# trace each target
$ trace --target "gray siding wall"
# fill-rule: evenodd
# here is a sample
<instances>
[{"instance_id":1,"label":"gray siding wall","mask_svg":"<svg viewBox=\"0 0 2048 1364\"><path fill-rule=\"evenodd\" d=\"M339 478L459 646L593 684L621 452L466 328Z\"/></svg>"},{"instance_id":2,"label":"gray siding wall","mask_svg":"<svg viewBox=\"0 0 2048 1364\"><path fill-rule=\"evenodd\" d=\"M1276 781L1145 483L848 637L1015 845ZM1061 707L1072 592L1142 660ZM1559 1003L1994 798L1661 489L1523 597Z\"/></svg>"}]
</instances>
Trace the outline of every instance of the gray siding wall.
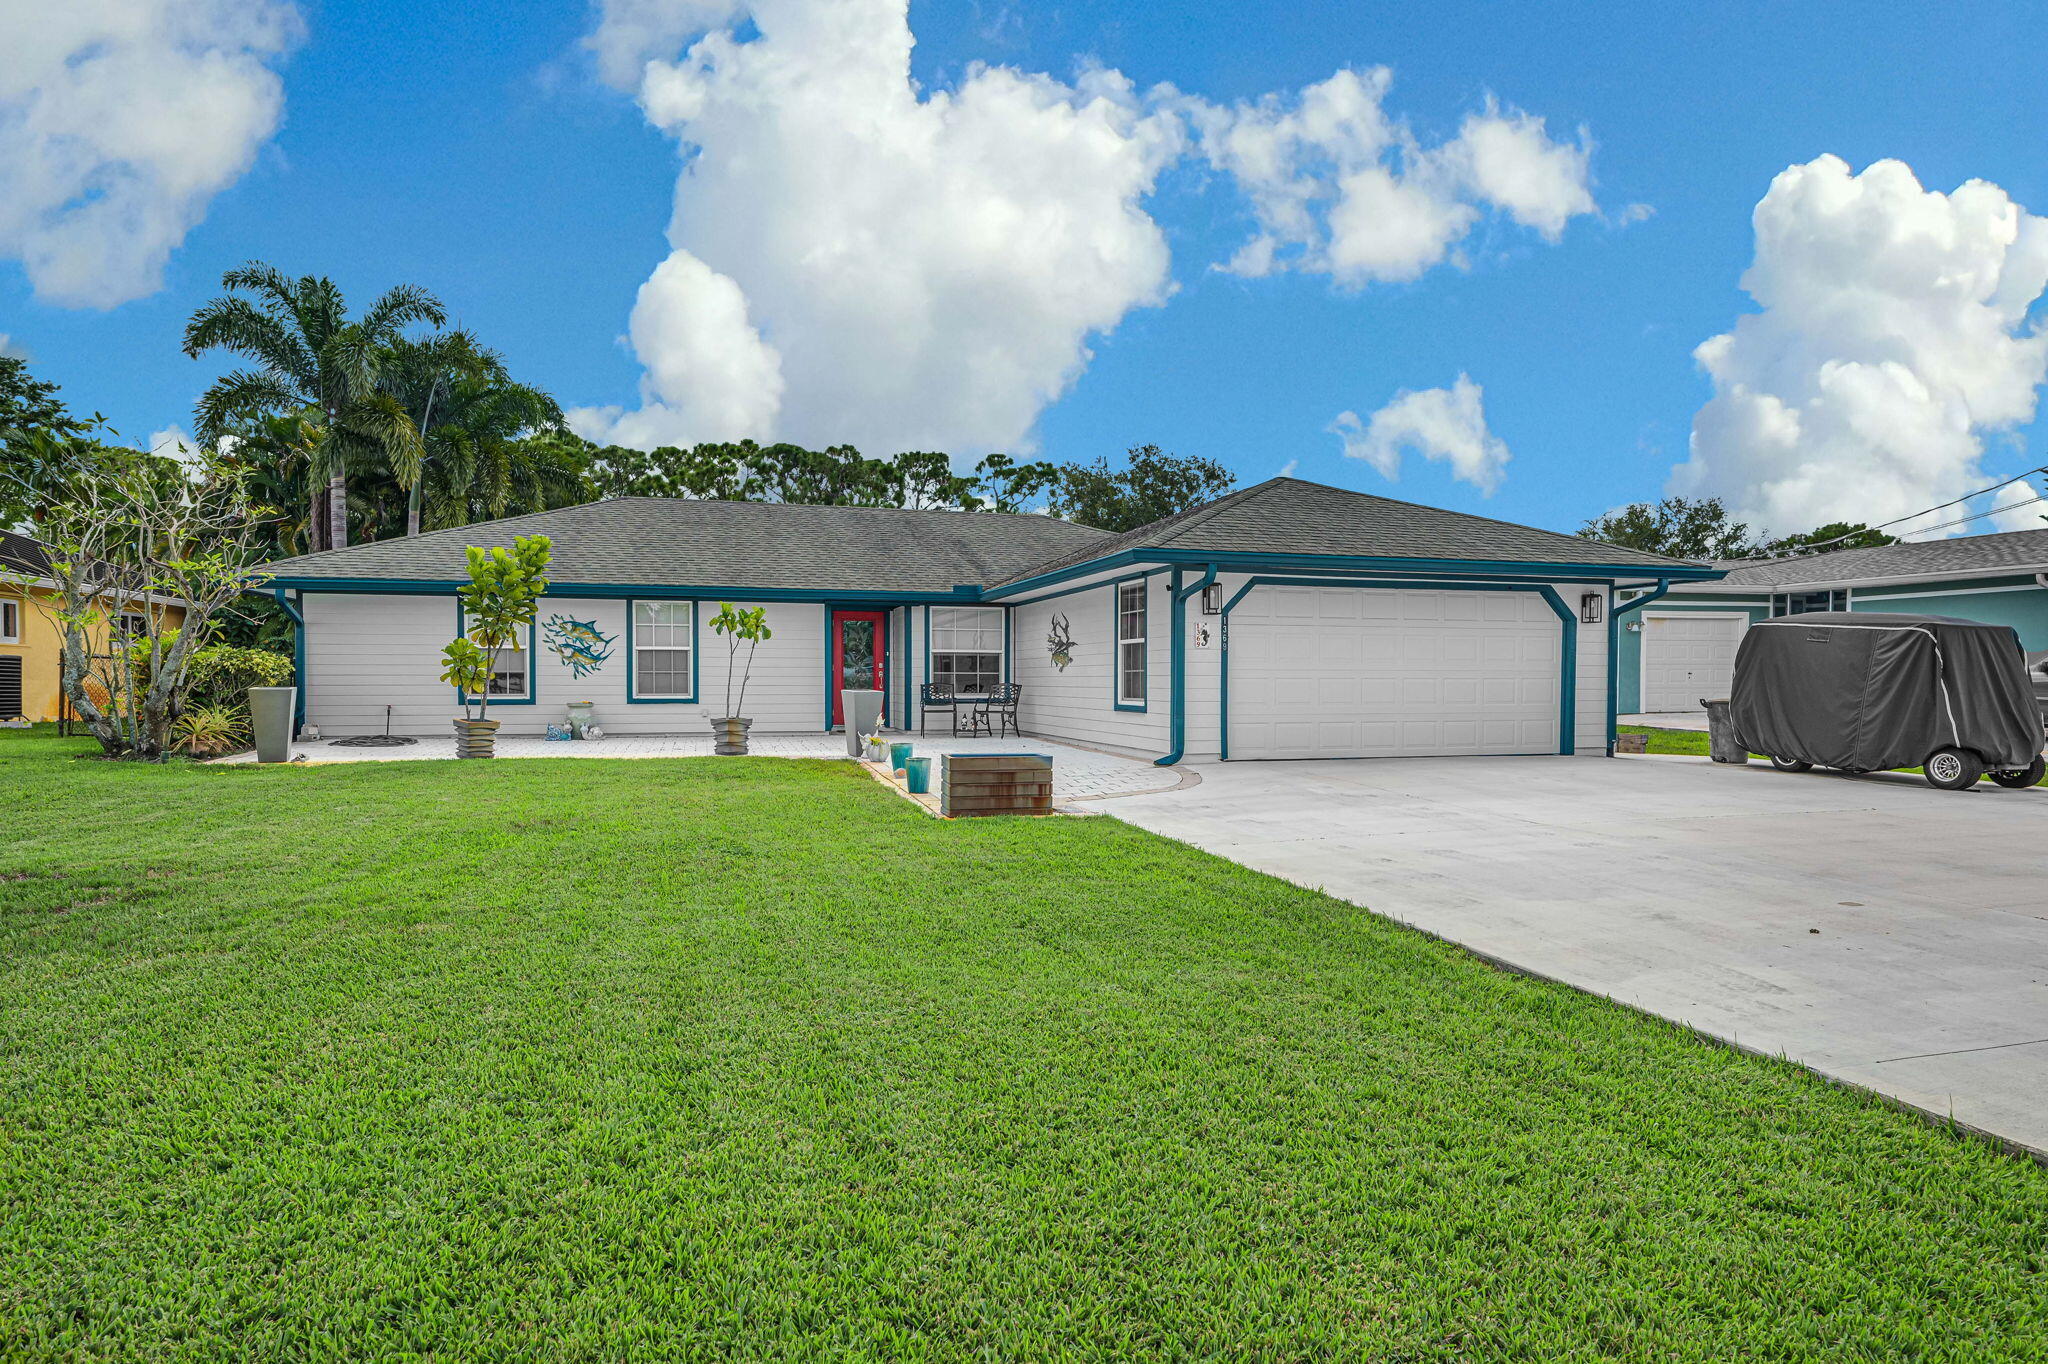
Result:
<instances>
[{"instance_id":1,"label":"gray siding wall","mask_svg":"<svg viewBox=\"0 0 2048 1364\"><path fill-rule=\"evenodd\" d=\"M441 648L457 633L455 597L307 592L304 598L308 720L328 737L383 731L386 705L392 706L392 733L443 734L460 710L454 691L439 680ZM725 642L707 627L719 604L700 602L696 644L700 652L698 701L690 703L628 703L626 601L548 596L540 604L539 621L558 615L591 623L614 640L611 655L596 671L579 678L546 648L544 631L533 664L537 672L536 705L493 704L489 711L507 734L536 735L563 718L570 700L593 700L597 722L613 733L706 733L706 717L724 713ZM816 603L764 603L774 637L759 647L744 707L760 733L816 732L824 727L824 608Z\"/></svg>"}]
</instances>

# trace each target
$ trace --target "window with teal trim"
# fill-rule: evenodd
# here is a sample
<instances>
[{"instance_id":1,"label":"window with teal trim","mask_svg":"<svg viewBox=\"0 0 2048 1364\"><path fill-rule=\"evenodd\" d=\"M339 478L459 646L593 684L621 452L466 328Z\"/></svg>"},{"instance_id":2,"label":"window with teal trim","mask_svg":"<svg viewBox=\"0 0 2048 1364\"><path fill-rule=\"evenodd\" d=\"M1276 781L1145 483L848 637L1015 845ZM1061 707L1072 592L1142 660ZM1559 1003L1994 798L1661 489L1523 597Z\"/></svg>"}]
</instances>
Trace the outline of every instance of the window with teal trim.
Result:
<instances>
[{"instance_id":1,"label":"window with teal trim","mask_svg":"<svg viewBox=\"0 0 2048 1364\"><path fill-rule=\"evenodd\" d=\"M693 639L692 604L688 602L642 601L634 602L633 639L633 694L636 699L681 700L693 696Z\"/></svg>"},{"instance_id":2,"label":"window with teal trim","mask_svg":"<svg viewBox=\"0 0 2048 1364\"><path fill-rule=\"evenodd\" d=\"M1004 613L1001 607L934 607L931 614L931 681L942 689L961 695L987 695L1002 684L1004 652Z\"/></svg>"},{"instance_id":3,"label":"window with teal trim","mask_svg":"<svg viewBox=\"0 0 2048 1364\"><path fill-rule=\"evenodd\" d=\"M499 649L494 660L488 695L491 701L510 703L534 701L533 649L534 623L515 628L510 642ZM461 631L481 648L488 650L489 646L467 622L465 614L457 607Z\"/></svg>"},{"instance_id":4,"label":"window with teal trim","mask_svg":"<svg viewBox=\"0 0 2048 1364\"><path fill-rule=\"evenodd\" d=\"M1147 685L1147 584L1144 579L1118 585L1117 591L1117 701L1119 705L1136 706L1145 704Z\"/></svg>"}]
</instances>

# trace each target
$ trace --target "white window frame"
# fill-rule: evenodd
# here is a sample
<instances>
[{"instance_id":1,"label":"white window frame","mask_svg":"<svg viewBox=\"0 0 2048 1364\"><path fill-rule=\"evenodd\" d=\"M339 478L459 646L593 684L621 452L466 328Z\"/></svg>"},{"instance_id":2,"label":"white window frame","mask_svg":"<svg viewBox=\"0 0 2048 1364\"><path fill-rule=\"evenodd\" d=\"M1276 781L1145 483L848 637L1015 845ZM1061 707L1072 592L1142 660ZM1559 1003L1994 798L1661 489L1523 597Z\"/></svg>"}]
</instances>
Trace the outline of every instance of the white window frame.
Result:
<instances>
[{"instance_id":1,"label":"white window frame","mask_svg":"<svg viewBox=\"0 0 2048 1364\"><path fill-rule=\"evenodd\" d=\"M663 599L634 599L628 603L632 679L627 698L629 702L692 703L696 701L695 686L699 661L696 656L697 603L691 600ZM643 652L680 653L685 655L682 671L686 679L686 690L679 692L659 692L647 690L640 681L644 675L640 656ZM641 622L639 612L643 608L679 608L684 614L683 621ZM687 642L677 646L671 633L668 643L651 647L644 643L642 632L651 629L681 630Z\"/></svg>"},{"instance_id":2,"label":"white window frame","mask_svg":"<svg viewBox=\"0 0 2048 1364\"><path fill-rule=\"evenodd\" d=\"M24 604L22 599L14 597L0 597L0 644L20 644L22 637L22 619Z\"/></svg>"},{"instance_id":3,"label":"white window frame","mask_svg":"<svg viewBox=\"0 0 2048 1364\"><path fill-rule=\"evenodd\" d=\"M524 688L518 692L497 690L497 674L504 668L506 651L502 649L494 663L487 699L490 705L529 705L538 703L538 678L537 661L538 639L538 614L522 628L524 640L515 646L524 661ZM475 639L462 606L457 602L458 630L465 637L482 647ZM458 687L457 694L461 704L474 704L479 698L465 694Z\"/></svg>"},{"instance_id":4,"label":"white window frame","mask_svg":"<svg viewBox=\"0 0 2048 1364\"><path fill-rule=\"evenodd\" d=\"M1114 587L1113 604L1115 644L1113 694L1118 709L1144 710L1148 703L1149 679L1149 579L1139 578L1119 582ZM1124 662L1124 652L1129 645L1138 647L1137 689L1134 693L1127 689L1127 672ZM1125 607L1126 594L1134 595L1137 605L1135 634L1126 634L1127 614Z\"/></svg>"},{"instance_id":5,"label":"white window frame","mask_svg":"<svg viewBox=\"0 0 2048 1364\"><path fill-rule=\"evenodd\" d=\"M1007 612L1002 606L933 606L929 629L930 682L942 686L940 660L949 657L980 658L994 656L993 681L989 687L970 690L954 687L955 694L971 696L985 695L995 687L1001 687L1008 670ZM961 647L963 632L973 636L972 647ZM993 647L987 643L992 634ZM952 672L957 679L957 668Z\"/></svg>"},{"instance_id":6,"label":"white window frame","mask_svg":"<svg viewBox=\"0 0 2048 1364\"><path fill-rule=\"evenodd\" d=\"M115 613L112 619L112 626L115 637L122 640L132 641L147 639L151 622L145 612L124 610ZM132 629L128 623L132 621L137 623Z\"/></svg>"}]
</instances>

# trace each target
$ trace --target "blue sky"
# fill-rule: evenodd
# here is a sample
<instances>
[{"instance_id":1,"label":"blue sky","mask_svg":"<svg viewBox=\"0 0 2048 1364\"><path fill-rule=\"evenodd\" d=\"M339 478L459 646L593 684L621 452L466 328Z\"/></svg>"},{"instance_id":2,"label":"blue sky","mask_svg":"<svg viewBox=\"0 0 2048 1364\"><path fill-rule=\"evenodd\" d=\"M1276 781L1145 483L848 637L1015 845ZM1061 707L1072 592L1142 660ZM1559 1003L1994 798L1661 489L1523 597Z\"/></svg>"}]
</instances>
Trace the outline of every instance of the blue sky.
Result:
<instances>
[{"instance_id":1,"label":"blue sky","mask_svg":"<svg viewBox=\"0 0 2048 1364\"><path fill-rule=\"evenodd\" d=\"M1171 248L1170 295L1088 335L1086 366L1029 427L1045 457L1092 458L1142 441L1223 460L1248 482L1280 472L1567 530L1609 506L1661 494L1714 387L1691 352L1757 307L1738 284L1757 247L1750 216L1778 173L1831 152L1856 172L1885 157L1905 162L1929 191L1987 179L2024 207L2048 211L2047 96L2038 78L2039 10L2030 6L1797 6L1280 5L999 4L912 4L913 75L926 92L954 89L977 61L1075 82L1092 66L1121 71L1141 93L1161 81L1221 108L1272 93L1284 101L1342 68L1392 68L1385 109L1427 147L1445 143L1489 100L1543 119L1552 140L1586 139L1595 212L1574 214L1555 242L1497 212L1484 213L1449 261L1409 279L1349 285L1310 269L1247 278L1217 270L1255 229L1242 187L1197 155L1172 160L1137 201ZM298 42L266 60L282 76L283 120L170 253L161 289L105 308L41 302L18 256L0 261L0 333L80 409L100 409L131 439L189 420L192 400L219 366L178 352L183 318L215 291L221 270L250 259L333 276L361 303L399 280L428 286L529 380L574 407L635 409L644 360L622 343L640 286L669 252L679 164L675 131L655 128L631 93L602 83L579 44L595 21L584 7L507 1L492 7L328 3L305 8ZM1483 388L1486 431L1513 455L1492 496L1411 450L1396 481L1342 451L1329 424L1346 409L1367 420L1402 391L1446 387L1463 374ZM1974 402L1983 454L1876 495L1850 462L1822 463L1819 492L1749 505L1871 516L2045 460L2039 420L2005 429L2010 394ZM1722 464L1702 487L1741 499L1758 470ZM2011 336L2022 350L2043 309L2032 294ZM699 193L685 214L718 215L732 202ZM2029 350L2005 365L2032 394ZM713 259L713 266L750 281L755 262Z\"/></svg>"}]
</instances>

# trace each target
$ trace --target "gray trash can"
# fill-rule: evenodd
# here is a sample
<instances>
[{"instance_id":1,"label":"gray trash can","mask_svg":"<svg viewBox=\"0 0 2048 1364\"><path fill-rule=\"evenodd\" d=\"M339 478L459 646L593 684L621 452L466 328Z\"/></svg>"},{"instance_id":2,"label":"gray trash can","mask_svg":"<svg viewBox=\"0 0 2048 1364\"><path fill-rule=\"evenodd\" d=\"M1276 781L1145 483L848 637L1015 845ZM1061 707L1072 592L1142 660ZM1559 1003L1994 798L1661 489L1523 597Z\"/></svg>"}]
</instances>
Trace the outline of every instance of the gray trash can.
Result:
<instances>
[{"instance_id":1,"label":"gray trash can","mask_svg":"<svg viewBox=\"0 0 2048 1364\"><path fill-rule=\"evenodd\" d=\"M843 689L842 694L842 713L845 723L845 733L848 756L857 758L861 756L861 736L875 732L879 723L883 700L883 692L872 689Z\"/></svg>"},{"instance_id":2,"label":"gray trash can","mask_svg":"<svg viewBox=\"0 0 2048 1364\"><path fill-rule=\"evenodd\" d=\"M257 759L261 763L289 762L291 757L290 748L297 692L295 687L251 687L248 695Z\"/></svg>"},{"instance_id":3,"label":"gray trash can","mask_svg":"<svg viewBox=\"0 0 2048 1364\"><path fill-rule=\"evenodd\" d=\"M1707 715L1711 760L1717 763L1734 764L1746 764L1749 760L1748 748L1735 736L1730 715L1731 700L1700 698Z\"/></svg>"}]
</instances>

